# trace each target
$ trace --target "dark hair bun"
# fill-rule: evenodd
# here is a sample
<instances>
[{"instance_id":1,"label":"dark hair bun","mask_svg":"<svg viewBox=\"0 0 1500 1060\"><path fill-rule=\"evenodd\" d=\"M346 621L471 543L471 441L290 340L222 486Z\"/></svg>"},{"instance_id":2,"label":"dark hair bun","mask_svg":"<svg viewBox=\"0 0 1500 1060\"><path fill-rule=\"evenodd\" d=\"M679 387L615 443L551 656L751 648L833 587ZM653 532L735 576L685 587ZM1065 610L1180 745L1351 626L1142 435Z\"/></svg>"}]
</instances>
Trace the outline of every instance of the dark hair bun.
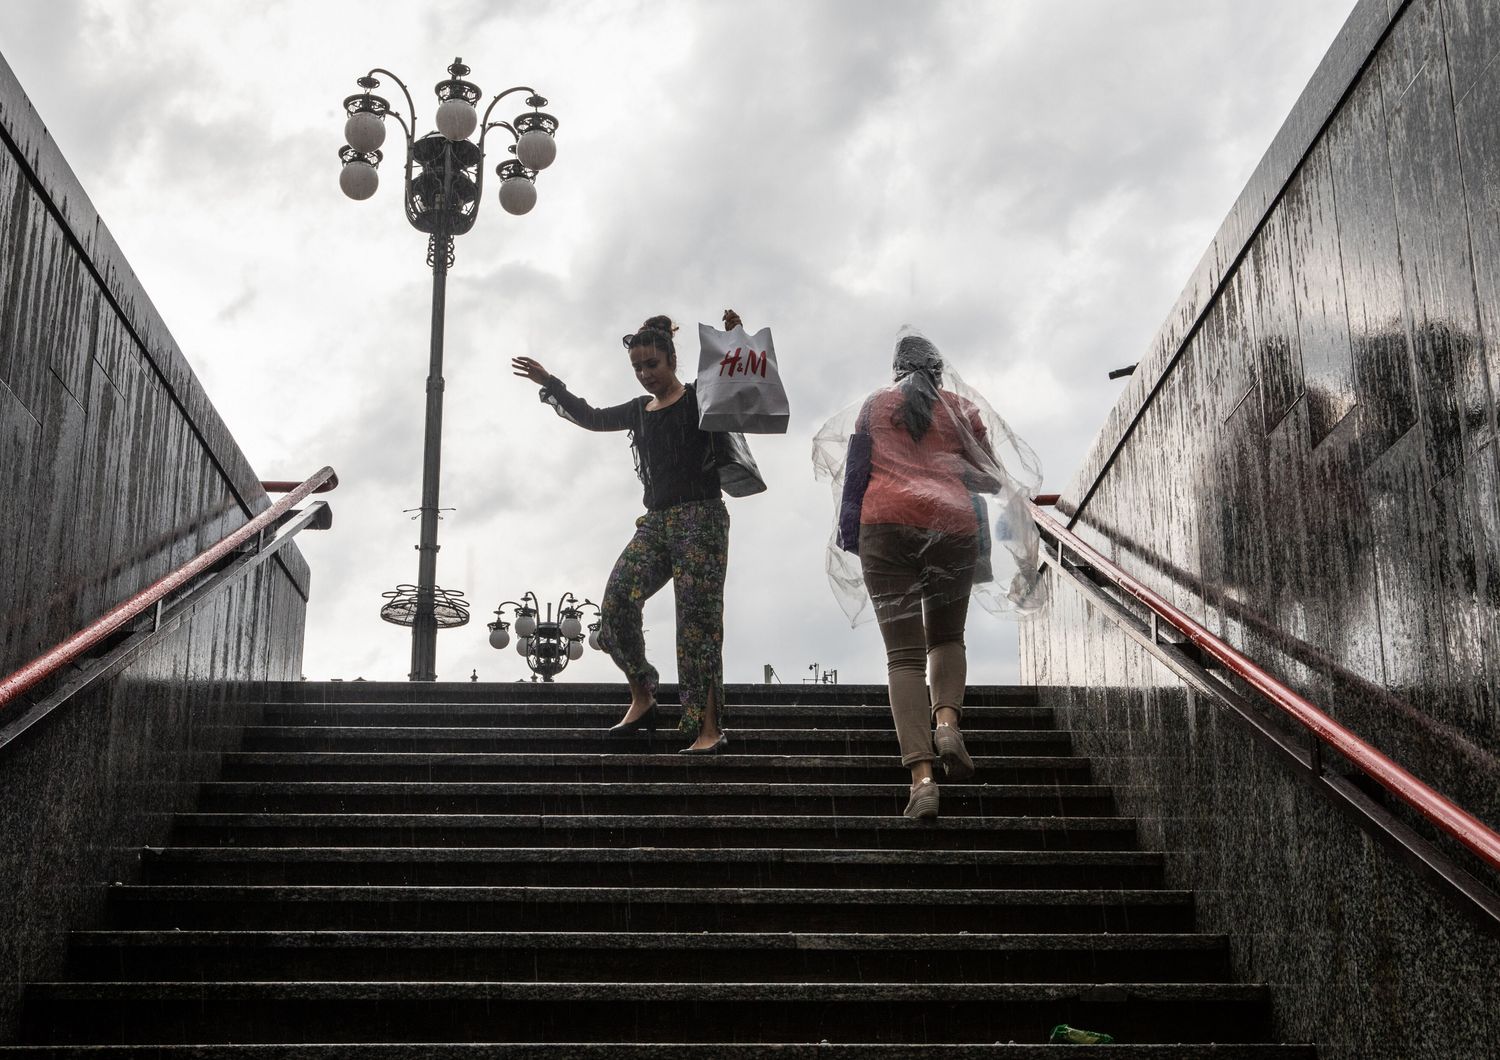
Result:
<instances>
[{"instance_id":1,"label":"dark hair bun","mask_svg":"<svg viewBox=\"0 0 1500 1060\"><path fill-rule=\"evenodd\" d=\"M649 330L662 331L669 335L673 334L679 329L668 316L658 315L649 318L643 323L640 330L645 331Z\"/></svg>"},{"instance_id":2,"label":"dark hair bun","mask_svg":"<svg viewBox=\"0 0 1500 1060\"><path fill-rule=\"evenodd\" d=\"M666 315L657 315L647 319L636 333L623 336L622 343L628 350L642 345L654 348L667 354L671 364L675 367L675 346L671 335L678 329Z\"/></svg>"}]
</instances>

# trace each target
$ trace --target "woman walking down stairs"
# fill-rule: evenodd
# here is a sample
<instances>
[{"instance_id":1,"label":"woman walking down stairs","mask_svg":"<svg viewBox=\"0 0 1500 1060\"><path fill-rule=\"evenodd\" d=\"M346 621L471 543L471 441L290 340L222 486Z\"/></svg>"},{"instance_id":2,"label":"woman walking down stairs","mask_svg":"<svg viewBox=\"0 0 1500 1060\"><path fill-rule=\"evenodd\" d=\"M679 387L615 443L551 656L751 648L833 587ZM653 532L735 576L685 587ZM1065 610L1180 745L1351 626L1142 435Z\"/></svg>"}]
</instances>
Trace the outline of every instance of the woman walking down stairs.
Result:
<instances>
[{"instance_id":1,"label":"woman walking down stairs","mask_svg":"<svg viewBox=\"0 0 1500 1060\"><path fill-rule=\"evenodd\" d=\"M1107 1032L1116 1044L1093 1046L1090 1056L1232 1060L1314 1058L1311 1047L1273 1043L1267 989L1230 980L1228 939L1195 931L1193 894L1164 887L1161 855L1136 849L1136 832L1028 689L971 688L963 719L975 777L943 788L943 817L932 823L903 818L908 778L891 764L894 741L883 687L737 687L736 742L729 754L682 758L669 744L606 737L621 690L609 686L282 684L192 811L176 818L167 846L144 851L141 879L111 888L105 922L73 935L65 976L28 987L20 1040L0 1057L482 1058L1040 1057L1058 1023Z\"/></svg>"}]
</instances>

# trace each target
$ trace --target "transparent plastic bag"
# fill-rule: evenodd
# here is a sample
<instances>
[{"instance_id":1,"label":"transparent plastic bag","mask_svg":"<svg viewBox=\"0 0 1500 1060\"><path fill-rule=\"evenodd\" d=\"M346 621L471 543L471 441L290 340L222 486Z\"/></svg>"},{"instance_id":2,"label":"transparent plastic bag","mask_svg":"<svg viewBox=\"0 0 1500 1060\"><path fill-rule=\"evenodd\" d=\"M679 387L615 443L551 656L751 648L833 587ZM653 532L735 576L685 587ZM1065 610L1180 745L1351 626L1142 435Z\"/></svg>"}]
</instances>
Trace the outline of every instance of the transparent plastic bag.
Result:
<instances>
[{"instance_id":1,"label":"transparent plastic bag","mask_svg":"<svg viewBox=\"0 0 1500 1060\"><path fill-rule=\"evenodd\" d=\"M890 619L920 615L924 595L932 607L968 594L997 617L1035 614L1045 603L1045 582L1040 579L1039 536L1024 503L1041 485L1041 469L1034 451L1015 434L984 397L967 385L934 344L909 327L898 336L892 368L893 381L866 394L831 417L813 437L814 474L830 483L835 508L825 563L833 594L853 626L875 618L864 569L867 561L878 574L881 609ZM916 581L891 578L890 572L916 572Z\"/></svg>"}]
</instances>

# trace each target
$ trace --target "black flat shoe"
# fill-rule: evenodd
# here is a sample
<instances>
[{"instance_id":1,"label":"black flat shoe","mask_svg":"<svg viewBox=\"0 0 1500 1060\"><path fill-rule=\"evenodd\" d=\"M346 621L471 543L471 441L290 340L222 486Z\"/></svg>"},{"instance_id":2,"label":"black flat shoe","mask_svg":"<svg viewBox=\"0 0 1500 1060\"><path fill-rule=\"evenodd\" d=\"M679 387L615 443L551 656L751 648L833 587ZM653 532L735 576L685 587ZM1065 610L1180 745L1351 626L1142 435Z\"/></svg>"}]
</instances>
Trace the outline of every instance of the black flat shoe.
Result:
<instances>
[{"instance_id":1,"label":"black flat shoe","mask_svg":"<svg viewBox=\"0 0 1500 1060\"><path fill-rule=\"evenodd\" d=\"M639 734L644 731L650 735L654 735L657 725L657 707L654 702L649 709L635 720L627 722L621 722L607 729L607 736L623 736Z\"/></svg>"},{"instance_id":2,"label":"black flat shoe","mask_svg":"<svg viewBox=\"0 0 1500 1060\"><path fill-rule=\"evenodd\" d=\"M699 748L687 747L679 750L678 754L689 755L709 755L718 754L728 743L728 736L727 731L721 731L715 742L707 747Z\"/></svg>"}]
</instances>

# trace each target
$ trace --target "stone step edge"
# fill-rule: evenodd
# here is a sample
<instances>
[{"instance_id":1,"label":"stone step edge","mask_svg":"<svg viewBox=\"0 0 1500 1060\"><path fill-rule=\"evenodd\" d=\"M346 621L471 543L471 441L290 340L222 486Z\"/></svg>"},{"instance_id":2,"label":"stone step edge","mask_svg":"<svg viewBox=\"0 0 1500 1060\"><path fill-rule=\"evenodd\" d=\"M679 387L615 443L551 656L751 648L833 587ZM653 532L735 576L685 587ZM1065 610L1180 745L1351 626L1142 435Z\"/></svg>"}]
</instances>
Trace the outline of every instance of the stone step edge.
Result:
<instances>
[{"instance_id":1,"label":"stone step edge","mask_svg":"<svg viewBox=\"0 0 1500 1060\"><path fill-rule=\"evenodd\" d=\"M355 702L380 699L405 702L441 702L446 695L462 702L485 696L500 702L513 697L555 701L629 697L628 687L621 681L566 681L550 683L442 681L413 684L406 681L301 681L267 682L263 687L261 701L330 702ZM887 683L847 682L836 684L797 681L793 683L725 682L726 698L734 696L775 701L825 703L848 697L888 698ZM1033 684L969 684L965 695L972 699L1003 697L1037 697L1040 687ZM677 695L680 686L675 682L664 682L658 688L659 696Z\"/></svg>"},{"instance_id":2,"label":"stone step edge","mask_svg":"<svg viewBox=\"0 0 1500 1060\"><path fill-rule=\"evenodd\" d=\"M280 686L272 681L256 703L333 704L373 702L413 703L484 702L586 703L629 702L630 690L623 680L617 683L601 682L508 683L492 682L436 682L414 686L408 682L337 682L328 687L309 689L304 681ZM726 696L740 696L747 702L786 703L819 706L843 706L838 701L865 697L884 705L888 698L888 683L822 685L800 684L794 686L756 683L726 682ZM1014 684L1002 685L969 684L965 690L966 707L999 705L1016 700L1037 700L1039 686ZM664 696L677 696L681 687L675 682L662 682L657 689ZM306 695L307 691L341 694Z\"/></svg>"},{"instance_id":3,"label":"stone step edge","mask_svg":"<svg viewBox=\"0 0 1500 1060\"><path fill-rule=\"evenodd\" d=\"M792 796L865 797L906 796L910 783L903 779L890 783L807 782L553 781L457 781L219 780L202 782L199 791L209 794L402 794L629 795L730 795L752 797ZM943 793L954 797L1067 798L1106 798L1114 793L1111 785L956 782L941 784Z\"/></svg>"},{"instance_id":4,"label":"stone step edge","mask_svg":"<svg viewBox=\"0 0 1500 1060\"><path fill-rule=\"evenodd\" d=\"M1127 831L1136 829L1136 818L1089 816L971 816L939 819L935 824L893 815L871 816L843 815L736 815L472 814L183 812L173 815L179 826L292 827L507 827L552 830L575 828L740 829L754 828L843 830L862 829L935 829L990 831L1006 830Z\"/></svg>"},{"instance_id":5,"label":"stone step edge","mask_svg":"<svg viewBox=\"0 0 1500 1060\"><path fill-rule=\"evenodd\" d=\"M973 933L951 934L798 932L523 932L519 931L225 930L142 929L74 931L69 936L73 944L84 948L209 947L336 949L399 943L403 949L523 949L542 946L562 950L620 949L631 950L741 950L805 952L878 952L888 950L1002 952L1061 951L1091 953L1149 950L1223 951L1230 943L1224 934L1165 932L1131 934L1107 933Z\"/></svg>"},{"instance_id":6,"label":"stone step edge","mask_svg":"<svg viewBox=\"0 0 1500 1060\"><path fill-rule=\"evenodd\" d=\"M431 902L526 901L535 904L584 903L588 904L673 905L713 903L719 905L906 905L910 904L1117 907L1124 905L1165 906L1192 905L1193 891L1164 888L897 888L601 887L438 885L242 884L115 884L106 889L114 901L140 902L185 901L409 901Z\"/></svg>"},{"instance_id":7,"label":"stone step edge","mask_svg":"<svg viewBox=\"0 0 1500 1060\"><path fill-rule=\"evenodd\" d=\"M530 765L592 765L600 763L695 768L730 768L736 766L803 768L882 768L896 771L901 767L890 755L782 755L681 757L674 752L640 753L623 751L601 752L447 752L419 751L279 751L231 751L223 754L225 765L449 765L476 765L524 763ZM1037 768L1078 769L1089 768L1091 761L1087 756L1014 756L972 755L976 769Z\"/></svg>"},{"instance_id":8,"label":"stone step edge","mask_svg":"<svg viewBox=\"0 0 1500 1060\"><path fill-rule=\"evenodd\" d=\"M1058 1046L1043 1044L926 1043L919 1045L876 1043L759 1043L752 1045L669 1043L425 1043L391 1044L349 1043L111 1046L0 1046L0 1056L29 1060L226 1060L243 1057L253 1060L529 1060L805 1060L837 1060L841 1058L887 1060L1056 1060ZM1313 1045L1257 1044L1145 1044L1090 1045L1086 1056L1092 1060L1318 1060Z\"/></svg>"},{"instance_id":9,"label":"stone step edge","mask_svg":"<svg viewBox=\"0 0 1500 1060\"><path fill-rule=\"evenodd\" d=\"M919 984L840 982L795 983L779 982L712 983L672 982L597 983L512 981L392 981L372 980L276 982L195 980L191 981L44 981L29 985L28 992L41 1001L153 1001L274 1000L282 997L302 1001L365 1000L522 1000L538 1002L581 999L605 1001L746 1001L752 1003L800 1001L817 1004L832 1002L1038 1002L1072 1000L1089 1003L1228 1001L1249 1004L1262 1004L1270 994L1264 984L1215 983L1045 983L927 982Z\"/></svg>"},{"instance_id":10,"label":"stone step edge","mask_svg":"<svg viewBox=\"0 0 1500 1060\"><path fill-rule=\"evenodd\" d=\"M170 846L141 848L143 855L153 860L184 863L207 862L221 863L254 862L264 859L287 863L336 862L411 862L434 863L504 861L523 863L581 862L619 864L735 863L805 865L937 865L948 868L1057 866L1150 867L1162 865L1163 856L1160 852L1107 850L929 850L862 848L813 849L770 847L707 848L617 847L514 847L326 846L266 847Z\"/></svg>"},{"instance_id":11,"label":"stone step edge","mask_svg":"<svg viewBox=\"0 0 1500 1060\"><path fill-rule=\"evenodd\" d=\"M389 738L421 734L433 737L455 737L460 736L521 739L608 739L624 745L649 738L645 733L616 737L610 735L607 727L590 728L550 726L296 725L255 724L242 727L247 738L252 736L289 738L308 736L377 736ZM794 740L896 741L895 733L892 729L820 727L792 728L735 728L731 723L727 728L732 748L736 737L743 741L760 743ZM1065 730L1042 728L1005 729L994 728L965 731L966 743L991 744L1005 740L1016 742L1040 742L1069 739L1071 733ZM675 730L658 728L657 735L660 739L679 739Z\"/></svg>"},{"instance_id":12,"label":"stone step edge","mask_svg":"<svg viewBox=\"0 0 1500 1060\"><path fill-rule=\"evenodd\" d=\"M619 701L493 701L477 700L422 703L388 699L333 702L303 702L288 700L269 700L258 704L265 713L355 713L359 711L431 713L528 712L539 714L560 714L574 712L606 716L612 712L618 717L630 703L627 691ZM787 713L794 714L880 717L888 720L891 716L888 703L831 704L758 702L729 703L737 714L752 715ZM1040 704L1032 696L1029 702L992 703L964 705L964 717L992 717L1013 714L1052 716L1056 708ZM679 716L680 704L660 702L657 709L660 716Z\"/></svg>"}]
</instances>

